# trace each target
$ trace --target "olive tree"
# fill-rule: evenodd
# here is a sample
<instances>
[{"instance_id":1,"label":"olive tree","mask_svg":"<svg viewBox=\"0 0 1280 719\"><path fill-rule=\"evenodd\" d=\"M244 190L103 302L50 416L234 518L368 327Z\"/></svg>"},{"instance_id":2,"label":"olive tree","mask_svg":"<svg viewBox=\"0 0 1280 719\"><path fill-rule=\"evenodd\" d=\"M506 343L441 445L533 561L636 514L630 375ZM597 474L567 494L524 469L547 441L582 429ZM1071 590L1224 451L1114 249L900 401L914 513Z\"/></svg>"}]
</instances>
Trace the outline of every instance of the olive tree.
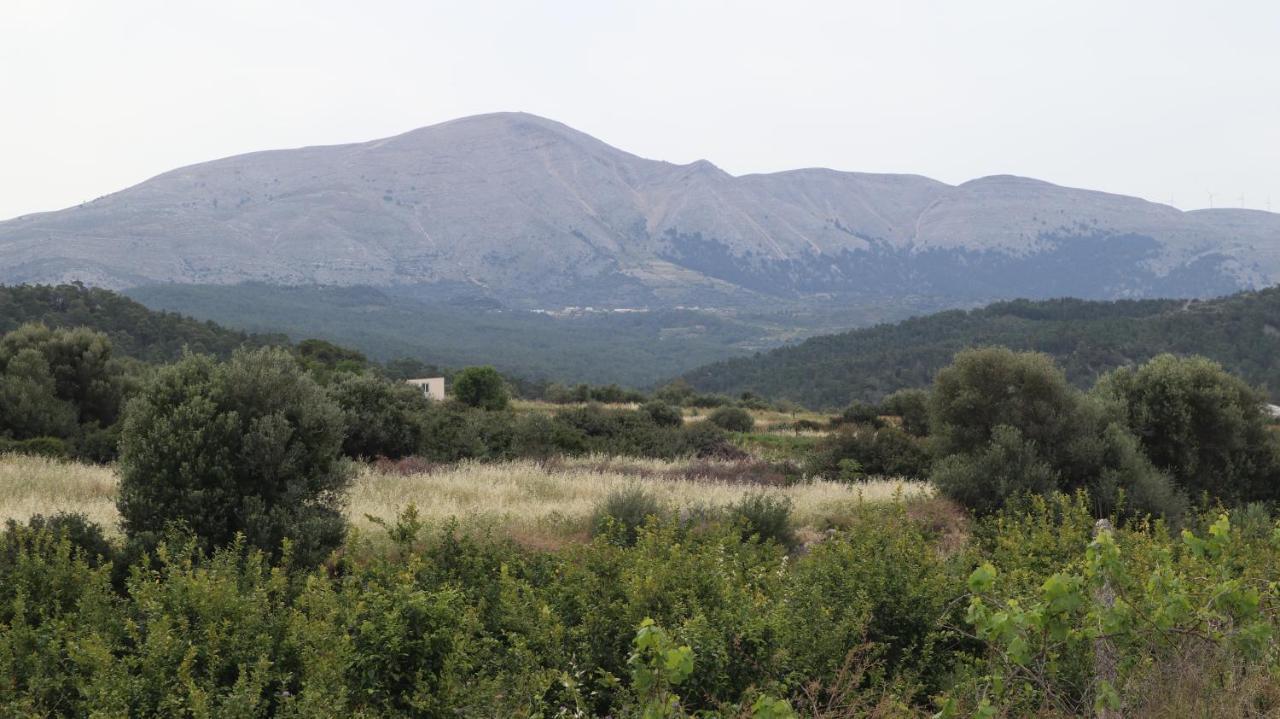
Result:
<instances>
[{"instance_id":1,"label":"olive tree","mask_svg":"<svg viewBox=\"0 0 1280 719\"><path fill-rule=\"evenodd\" d=\"M505 409L509 402L509 395L505 382L500 374L490 365L464 368L453 378L452 397L470 406L487 410L498 410Z\"/></svg>"},{"instance_id":2,"label":"olive tree","mask_svg":"<svg viewBox=\"0 0 1280 719\"><path fill-rule=\"evenodd\" d=\"M938 459L931 476L942 492L981 512L998 509L1014 492L1088 489L1099 513L1107 513L1120 506L1173 517L1183 512L1185 500L1166 476L1146 458L1137 439L1128 431L1118 406L1099 397L1087 397L1071 386L1050 357L1037 353L1019 353L1003 348L983 348L959 352L950 366L939 371L929 400L933 446Z\"/></svg>"},{"instance_id":3,"label":"olive tree","mask_svg":"<svg viewBox=\"0 0 1280 719\"><path fill-rule=\"evenodd\" d=\"M350 481L349 468L341 457L344 424L340 410L288 352L274 348L237 352L224 364L205 356L188 356L159 372L127 408L121 443L119 509L127 535L152 545L171 522L183 523L208 548L224 545L241 533L248 543L278 555L284 540L292 540L296 561L315 564L343 540L346 523L340 510L343 491Z\"/></svg>"},{"instance_id":4,"label":"olive tree","mask_svg":"<svg viewBox=\"0 0 1280 719\"><path fill-rule=\"evenodd\" d=\"M426 429L425 417L430 410L431 401L416 388L401 382L395 382L368 374L348 374L336 380L329 388L330 395L341 409L345 424L344 453L350 457L372 458L381 456L396 459L419 452Z\"/></svg>"},{"instance_id":5,"label":"olive tree","mask_svg":"<svg viewBox=\"0 0 1280 719\"><path fill-rule=\"evenodd\" d=\"M1241 380L1225 371L1219 364L1201 357L1180 358L1166 353L1137 368L1122 368L1100 379L1093 394L1119 403L1126 423L1156 467L1170 474L1174 481L1192 496L1208 495L1229 502L1276 499L1280 491L1280 438L1269 429L1262 396Z\"/></svg>"}]
</instances>

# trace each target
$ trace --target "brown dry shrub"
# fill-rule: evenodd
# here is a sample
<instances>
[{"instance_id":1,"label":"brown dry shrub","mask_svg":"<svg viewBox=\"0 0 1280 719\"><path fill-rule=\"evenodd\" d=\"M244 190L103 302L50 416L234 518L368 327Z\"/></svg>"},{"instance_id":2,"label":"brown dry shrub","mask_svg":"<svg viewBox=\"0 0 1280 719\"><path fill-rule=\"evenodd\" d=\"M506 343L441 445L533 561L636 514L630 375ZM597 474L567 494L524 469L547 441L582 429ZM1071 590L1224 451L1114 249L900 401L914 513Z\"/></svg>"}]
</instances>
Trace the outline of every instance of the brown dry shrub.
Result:
<instances>
[{"instance_id":1,"label":"brown dry shrub","mask_svg":"<svg viewBox=\"0 0 1280 719\"><path fill-rule=\"evenodd\" d=\"M389 459L385 457L379 457L373 461L372 466L379 473L390 475L409 476L413 475L430 474L448 465L431 461L419 456L410 456L399 459Z\"/></svg>"}]
</instances>

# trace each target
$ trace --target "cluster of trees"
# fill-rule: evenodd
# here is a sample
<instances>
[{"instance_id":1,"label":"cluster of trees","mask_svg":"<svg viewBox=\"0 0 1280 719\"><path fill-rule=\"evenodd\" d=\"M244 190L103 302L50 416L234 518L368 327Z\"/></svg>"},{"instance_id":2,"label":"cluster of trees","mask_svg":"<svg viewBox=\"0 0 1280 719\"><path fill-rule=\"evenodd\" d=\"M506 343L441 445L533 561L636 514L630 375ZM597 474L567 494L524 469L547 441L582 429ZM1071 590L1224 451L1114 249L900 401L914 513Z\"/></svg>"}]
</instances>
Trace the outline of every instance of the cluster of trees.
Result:
<instances>
[{"instance_id":1,"label":"cluster of trees","mask_svg":"<svg viewBox=\"0 0 1280 719\"><path fill-rule=\"evenodd\" d=\"M115 431L124 399L140 379L141 369L137 363L113 358L111 344L103 334L84 328L51 330L43 325L25 325L0 337L0 449L22 449L57 455L73 454L91 460L106 460L114 457Z\"/></svg>"},{"instance_id":2,"label":"cluster of trees","mask_svg":"<svg viewBox=\"0 0 1280 719\"><path fill-rule=\"evenodd\" d=\"M855 400L874 402L902 387L928 387L936 373L967 347L1002 345L1017 350L1042 352L1054 358L1074 386L1088 388L1104 373L1167 353L1201 355L1214 360L1275 398L1280 398L1280 325L1280 287L1205 301L1159 300L1101 302L1071 299L1001 302L973 311L950 311L840 334L819 337L762 354L715 363L684 375L700 391L735 394L750 391L775 399L789 399L811 407L835 408Z\"/></svg>"},{"instance_id":3,"label":"cluster of trees","mask_svg":"<svg viewBox=\"0 0 1280 719\"><path fill-rule=\"evenodd\" d=\"M902 390L875 406L855 401L837 420L838 428L818 444L810 459L809 471L828 476L857 476L862 472L928 478L941 492L980 514L993 512L1018 495L1087 490L1100 516L1122 509L1177 518L1193 503L1216 500L1231 506L1280 500L1280 433L1273 428L1261 394L1208 358L1161 355L1137 367L1122 368L1103 376L1088 393L1075 388L1049 355L998 348L965 350L937 374L931 390Z\"/></svg>"}]
</instances>

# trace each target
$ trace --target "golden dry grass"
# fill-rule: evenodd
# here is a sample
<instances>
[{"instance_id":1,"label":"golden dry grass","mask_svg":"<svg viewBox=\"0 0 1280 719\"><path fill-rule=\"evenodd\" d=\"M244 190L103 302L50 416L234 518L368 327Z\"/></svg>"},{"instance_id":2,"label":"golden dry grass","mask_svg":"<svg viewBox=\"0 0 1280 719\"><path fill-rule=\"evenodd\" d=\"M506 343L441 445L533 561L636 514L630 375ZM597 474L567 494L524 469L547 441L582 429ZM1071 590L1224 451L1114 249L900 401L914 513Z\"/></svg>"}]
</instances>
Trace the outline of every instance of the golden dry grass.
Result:
<instances>
[{"instance_id":1,"label":"golden dry grass","mask_svg":"<svg viewBox=\"0 0 1280 719\"><path fill-rule=\"evenodd\" d=\"M852 485L818 480L787 487L769 487L729 482L639 475L646 471L655 474L678 474L688 463L647 460L585 458L560 462L550 469L529 461L498 463L463 463L435 471L405 476L381 473L367 467L360 471L350 495L350 515L357 526L367 523L366 514L388 521L411 502L425 519L438 521L453 517L527 528L551 524L583 525L597 507L611 492L641 483L669 508L721 507L734 503L748 493L763 492L791 498L795 521L802 526L826 526L832 518L846 514L858 502L887 502L899 494L904 498L927 495L930 489L922 483L885 479Z\"/></svg>"},{"instance_id":2,"label":"golden dry grass","mask_svg":"<svg viewBox=\"0 0 1280 719\"><path fill-rule=\"evenodd\" d=\"M533 530L571 533L583 530L596 506L612 491L642 483L670 508L723 507L750 493L761 491L791 498L797 525L819 529L834 523L860 502L878 502L929 495L926 484L889 479L852 485L817 480L784 488L697 479L698 463L615 458L566 459L547 466L531 461L496 463L462 463L408 475L361 466L349 494L347 512L355 527L370 528L370 516L389 521L411 503L426 522L442 522L454 517L464 524L479 523L515 530ZM113 503L117 479L111 468L14 455L0 456L0 518L24 521L33 515L80 511L112 532L118 532L118 517ZM692 472L694 478L670 478Z\"/></svg>"},{"instance_id":3,"label":"golden dry grass","mask_svg":"<svg viewBox=\"0 0 1280 719\"><path fill-rule=\"evenodd\" d=\"M18 455L0 455L0 522L12 519L24 521L37 514L49 515L64 511L82 513L105 528L116 529L118 517L114 504L117 479L111 468Z\"/></svg>"}]
</instances>

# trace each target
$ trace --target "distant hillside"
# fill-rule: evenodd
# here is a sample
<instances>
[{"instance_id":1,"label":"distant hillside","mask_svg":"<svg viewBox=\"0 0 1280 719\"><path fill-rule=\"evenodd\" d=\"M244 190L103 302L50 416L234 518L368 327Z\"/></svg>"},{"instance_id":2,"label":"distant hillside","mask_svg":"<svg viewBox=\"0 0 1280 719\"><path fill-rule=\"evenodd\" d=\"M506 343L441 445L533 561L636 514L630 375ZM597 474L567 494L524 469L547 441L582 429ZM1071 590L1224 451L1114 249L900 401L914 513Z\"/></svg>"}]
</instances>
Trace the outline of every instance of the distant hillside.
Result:
<instances>
[{"instance_id":1,"label":"distant hillside","mask_svg":"<svg viewBox=\"0 0 1280 719\"><path fill-rule=\"evenodd\" d=\"M1116 367L1140 362L1162 352L1203 355L1216 360L1275 397L1280 397L1280 287L1205 301L1158 300L1102 302L1069 299L1001 302L973 311L950 311L840 334L812 338L797 345L709 365L684 375L699 390L736 394L748 390L773 398L788 398L814 407L836 407L855 399L873 400L902 387L924 386L962 348L984 345L1002 345L1021 350L1038 350L1054 356L1074 383L1088 385L1100 374Z\"/></svg>"},{"instance_id":2,"label":"distant hillside","mask_svg":"<svg viewBox=\"0 0 1280 719\"><path fill-rule=\"evenodd\" d=\"M295 339L316 337L357 348L378 361L409 357L435 365L455 367L488 363L511 375L568 382L615 383L640 388L701 365L755 348L776 346L789 337L787 328L751 319L676 309L641 312L583 312L561 317L488 305L482 302L425 302L368 287L278 287L255 283L235 286L201 285L146 286L126 291L146 306L189 314L249 330L286 332Z\"/></svg>"},{"instance_id":3,"label":"distant hillside","mask_svg":"<svg viewBox=\"0 0 1280 719\"><path fill-rule=\"evenodd\" d=\"M1098 299L1214 296L1280 282L1280 214L1223 209L1188 212L1144 200L1005 175L980 178L954 186L916 175L845 172L816 168L735 177L704 160L682 165L641 158L560 123L518 112L464 118L369 142L251 153L181 168L79 206L0 222L0 283L79 281L115 289L167 283L373 286L437 301L473 296L526 310L574 305L664 308L687 306L810 310L835 304L961 307L1007 298L1068 296Z\"/></svg>"},{"instance_id":4,"label":"distant hillside","mask_svg":"<svg viewBox=\"0 0 1280 719\"><path fill-rule=\"evenodd\" d=\"M52 327L69 327L84 326L108 334L116 354L150 362L166 362L179 358L185 346L193 352L227 356L240 345L287 344L289 339L282 335L255 335L227 329L209 321L200 321L176 313L151 310L131 299L107 290L76 285L0 286L0 335L29 322L40 322Z\"/></svg>"}]
</instances>

